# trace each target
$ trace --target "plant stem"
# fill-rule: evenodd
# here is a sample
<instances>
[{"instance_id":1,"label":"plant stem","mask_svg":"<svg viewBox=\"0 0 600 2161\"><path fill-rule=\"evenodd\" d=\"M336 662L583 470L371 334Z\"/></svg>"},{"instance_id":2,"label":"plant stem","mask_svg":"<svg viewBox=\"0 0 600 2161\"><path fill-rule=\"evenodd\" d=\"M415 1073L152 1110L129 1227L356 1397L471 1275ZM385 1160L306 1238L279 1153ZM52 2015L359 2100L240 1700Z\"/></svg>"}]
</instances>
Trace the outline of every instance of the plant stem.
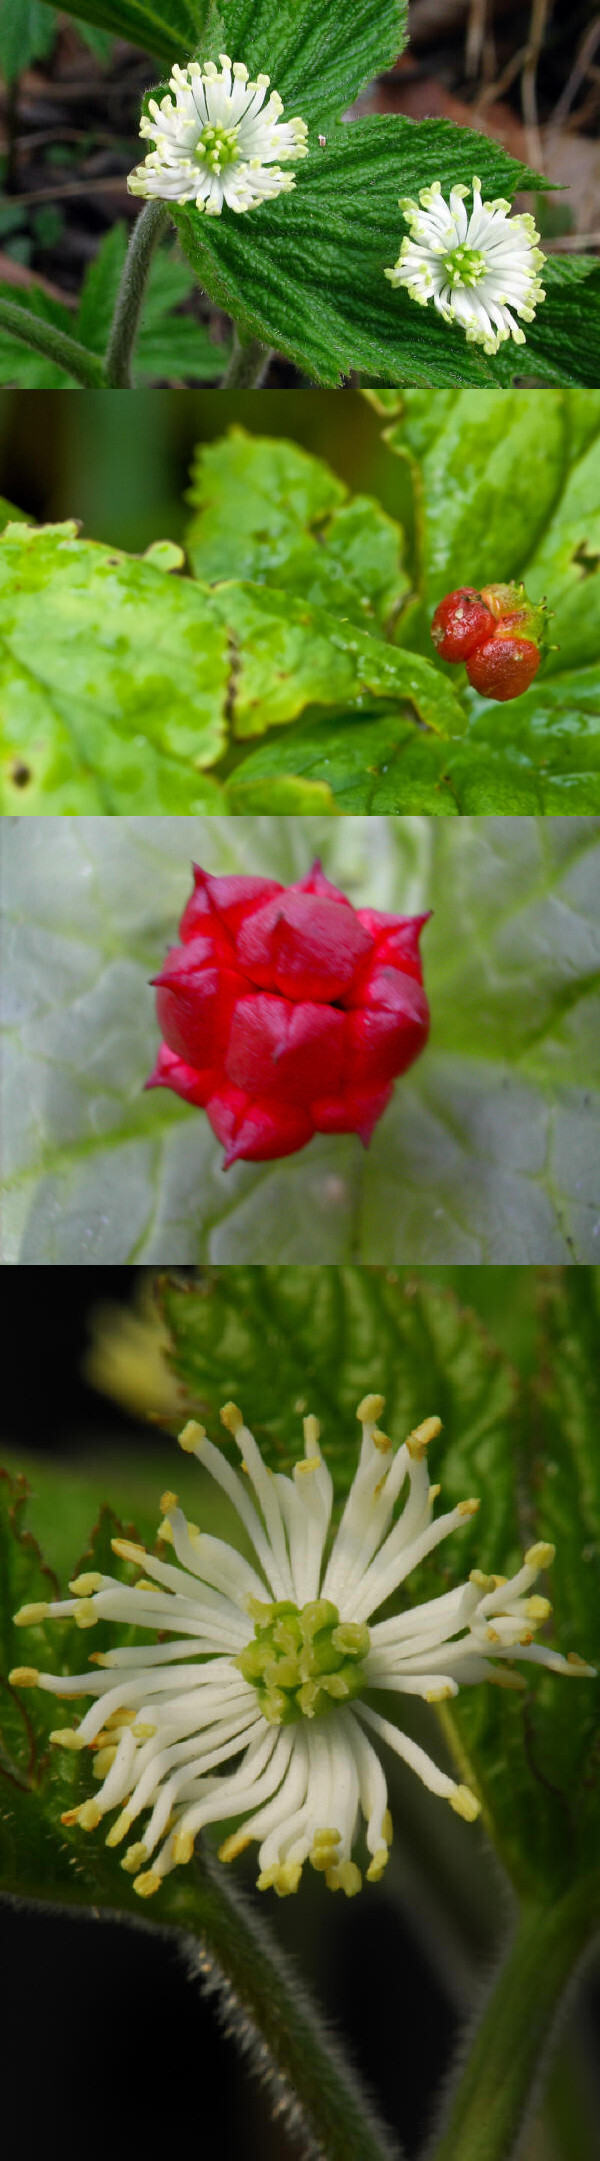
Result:
<instances>
[{"instance_id":1,"label":"plant stem","mask_svg":"<svg viewBox=\"0 0 600 2161\"><path fill-rule=\"evenodd\" d=\"M223 389L260 388L266 377L272 356L271 349L257 340L242 341L237 332L234 332L234 343L230 361L219 387Z\"/></svg>"},{"instance_id":2,"label":"plant stem","mask_svg":"<svg viewBox=\"0 0 600 2161\"><path fill-rule=\"evenodd\" d=\"M62 368L85 388L100 388L104 380L102 360L88 350L76 340L43 318L16 304L2 299L0 303L0 327L10 332L31 348Z\"/></svg>"},{"instance_id":3,"label":"plant stem","mask_svg":"<svg viewBox=\"0 0 600 2161\"><path fill-rule=\"evenodd\" d=\"M330 2038L302 1983L245 1897L227 1880L224 1869L206 1850L195 1871L193 1895L190 1869L185 1899L186 1927L194 1930L191 1969L220 2000L228 2031L234 2035L275 2102L278 2116L286 2121L298 2139L301 2155L324 2161L398 2161L399 2150L377 2118L339 2044Z\"/></svg>"},{"instance_id":4,"label":"plant stem","mask_svg":"<svg viewBox=\"0 0 600 2161\"><path fill-rule=\"evenodd\" d=\"M452 2093L446 2127L429 2149L433 2161L508 2161L517 2151L522 2131L532 2105L538 2102L549 2062L551 2042L563 1998L580 1959L593 1936L600 1916L600 1880L581 1879L568 1893L548 1904L526 1902L512 1943L489 1996L460 2077Z\"/></svg>"},{"instance_id":5,"label":"plant stem","mask_svg":"<svg viewBox=\"0 0 600 2161\"><path fill-rule=\"evenodd\" d=\"M104 367L104 381L111 388L132 388L131 363L153 251L167 222L168 212L166 204L152 199L145 205L132 230L120 285Z\"/></svg>"}]
</instances>

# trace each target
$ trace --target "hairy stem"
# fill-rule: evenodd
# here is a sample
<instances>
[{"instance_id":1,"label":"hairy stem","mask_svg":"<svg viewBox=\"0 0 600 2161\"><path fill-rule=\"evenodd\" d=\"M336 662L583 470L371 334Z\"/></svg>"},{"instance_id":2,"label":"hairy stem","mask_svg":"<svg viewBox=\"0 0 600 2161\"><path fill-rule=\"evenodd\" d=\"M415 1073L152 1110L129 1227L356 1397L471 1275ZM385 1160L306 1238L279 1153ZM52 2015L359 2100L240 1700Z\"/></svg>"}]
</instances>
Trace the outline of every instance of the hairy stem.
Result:
<instances>
[{"instance_id":1,"label":"hairy stem","mask_svg":"<svg viewBox=\"0 0 600 2161\"><path fill-rule=\"evenodd\" d=\"M257 340L243 342L235 331L231 359L219 387L223 389L259 388L264 383L272 357L271 350Z\"/></svg>"},{"instance_id":2,"label":"hairy stem","mask_svg":"<svg viewBox=\"0 0 600 2161\"><path fill-rule=\"evenodd\" d=\"M332 2040L297 1975L246 1898L229 1881L222 1866L206 1850L192 1878L188 1874L187 1927L194 1931L191 1969L215 1995L223 2020L269 2093L280 2119L286 2120L304 2161L399 2161L399 2149L383 2128L337 2042Z\"/></svg>"},{"instance_id":3,"label":"hairy stem","mask_svg":"<svg viewBox=\"0 0 600 2161\"><path fill-rule=\"evenodd\" d=\"M551 2056L551 2046L563 1999L581 1957L600 1923L600 1883L598 1879L583 1879L554 1902L525 1904L512 1942L487 2001L459 2079L452 2093L445 2130L429 2149L432 2161L507 2161L518 2152L521 2135L532 2106L539 2101Z\"/></svg>"},{"instance_id":4,"label":"hairy stem","mask_svg":"<svg viewBox=\"0 0 600 2161\"><path fill-rule=\"evenodd\" d=\"M75 339L49 322L15 303L2 299L0 303L0 327L16 336L25 344L62 368L85 388L100 388L105 380L101 358L90 352Z\"/></svg>"},{"instance_id":5,"label":"hairy stem","mask_svg":"<svg viewBox=\"0 0 600 2161\"><path fill-rule=\"evenodd\" d=\"M152 199L145 206L133 227L123 270L104 367L104 383L113 388L132 388L131 364L153 251L167 223L168 211L164 203Z\"/></svg>"}]
</instances>

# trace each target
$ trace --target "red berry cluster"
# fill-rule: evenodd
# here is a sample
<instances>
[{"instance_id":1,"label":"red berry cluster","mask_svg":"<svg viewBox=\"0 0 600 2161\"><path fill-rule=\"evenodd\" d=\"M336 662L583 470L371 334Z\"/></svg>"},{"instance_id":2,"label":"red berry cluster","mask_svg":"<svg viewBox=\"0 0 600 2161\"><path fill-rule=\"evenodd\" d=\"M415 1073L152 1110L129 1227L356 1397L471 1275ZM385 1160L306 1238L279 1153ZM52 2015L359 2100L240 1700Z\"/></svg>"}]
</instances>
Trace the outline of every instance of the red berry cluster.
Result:
<instances>
[{"instance_id":1,"label":"red berry cluster","mask_svg":"<svg viewBox=\"0 0 600 2161\"><path fill-rule=\"evenodd\" d=\"M180 923L181 945L173 947L156 982L158 1017L164 1039L148 1086L166 1086L206 1111L212 1128L225 1147L225 1167L239 1158L264 1161L301 1150L315 1133L358 1133L365 1144L392 1095L394 1079L414 1061L427 1041L429 1018L419 955L419 936L427 916L402 918L367 908L356 910L344 894L328 882L317 862L306 877L288 888L261 877L211 876L194 867L195 888Z\"/></svg>"},{"instance_id":2,"label":"red berry cluster","mask_svg":"<svg viewBox=\"0 0 600 2161\"><path fill-rule=\"evenodd\" d=\"M513 699L528 689L537 672L541 660L540 640L544 617L544 604L536 606L528 601L523 586L497 584L480 589L463 588L446 595L435 611L431 628L432 639L440 656L448 662L465 662L468 681L482 695L500 701Z\"/></svg>"}]
</instances>

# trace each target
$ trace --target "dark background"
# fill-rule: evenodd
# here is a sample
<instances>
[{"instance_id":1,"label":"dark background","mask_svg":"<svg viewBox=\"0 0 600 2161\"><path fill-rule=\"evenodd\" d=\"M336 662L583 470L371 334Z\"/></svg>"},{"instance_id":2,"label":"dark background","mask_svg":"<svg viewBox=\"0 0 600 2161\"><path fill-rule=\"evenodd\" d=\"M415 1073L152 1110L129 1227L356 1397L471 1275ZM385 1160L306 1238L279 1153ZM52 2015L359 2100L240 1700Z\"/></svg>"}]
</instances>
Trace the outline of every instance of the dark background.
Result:
<instances>
[{"instance_id":1,"label":"dark background","mask_svg":"<svg viewBox=\"0 0 600 2161\"><path fill-rule=\"evenodd\" d=\"M59 2128L69 2152L94 2158L144 2153L160 2139L189 2142L191 2153L209 2161L291 2161L296 2149L269 2117L267 2102L219 2028L214 2009L187 1979L172 1939L160 1937L154 1925L136 1932L109 1922L3 1904L0 1910L0 1953L6 1986L3 2022L6 2064L16 2068L21 2146L24 2154L52 2152ZM309 1983L390 2126L395 2127L410 2161L425 2137L461 2020L485 1972L502 1902L491 1870L476 1860L467 1934L449 1924L444 1942L423 1880L411 1881L421 1813L425 1851L432 1832L419 1787L408 1855L401 1852L402 1828L386 1885L351 1902L332 1898L308 1869L300 1896L272 1905L254 1893L252 1855L239 1866L239 1878ZM3 1441L11 1465L43 1455L74 1463L87 1454L152 1449L153 1434L86 1385L81 1369L94 1303L130 1300L142 1270L64 1270L48 1290L48 1273L5 1279L5 1340L11 1351L3 1394ZM501 1277L511 1289L527 1270L435 1270L437 1276L459 1275L469 1302L475 1288L484 1307L497 1295ZM591 1987L576 2009L578 2048L590 2049L596 2005ZM572 2118L565 2152L571 2161L590 2161L589 2135ZM524 2149L523 2161L555 2161L556 2150L543 2137ZM590 2077L583 2056L578 2075L585 2090ZM533 1354L524 1337L523 1362Z\"/></svg>"}]
</instances>

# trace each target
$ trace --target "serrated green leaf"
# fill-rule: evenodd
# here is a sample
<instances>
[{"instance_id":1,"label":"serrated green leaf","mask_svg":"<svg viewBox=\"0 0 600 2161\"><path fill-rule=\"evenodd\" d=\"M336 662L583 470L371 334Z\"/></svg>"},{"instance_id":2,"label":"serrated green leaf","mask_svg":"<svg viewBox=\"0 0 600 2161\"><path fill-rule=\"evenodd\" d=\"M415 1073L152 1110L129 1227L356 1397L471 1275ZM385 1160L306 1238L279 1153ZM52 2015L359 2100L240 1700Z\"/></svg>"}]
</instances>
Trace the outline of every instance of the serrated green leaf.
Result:
<instances>
[{"instance_id":1,"label":"serrated green leaf","mask_svg":"<svg viewBox=\"0 0 600 2161\"><path fill-rule=\"evenodd\" d=\"M598 1271L588 1269L549 1278L543 1290L538 1377L532 1406L524 1395L516 1428L517 1446L513 1464L513 1522L522 1549L541 1536L556 1545L556 1559L547 1583L556 1613L551 1639L563 1651L597 1661L600 1653L598 1582L600 1563L600 1490L598 1486ZM541 1673L522 1705L495 1691L464 1691L443 1720L476 1770L494 1840L518 1887L527 1897L552 1881L557 1889L597 1862L600 1798L598 1774L599 1685L588 1680L564 1679Z\"/></svg>"},{"instance_id":2,"label":"serrated green leaf","mask_svg":"<svg viewBox=\"0 0 600 2161\"><path fill-rule=\"evenodd\" d=\"M253 736L294 719L306 706L361 707L371 699L404 700L423 727L445 735L458 735L463 717L452 686L422 657L396 648L326 611L280 592L243 583L216 586L211 596L214 615L226 625L236 653L231 700L232 731L238 739Z\"/></svg>"},{"instance_id":3,"label":"serrated green leaf","mask_svg":"<svg viewBox=\"0 0 600 2161\"><path fill-rule=\"evenodd\" d=\"M600 1201L597 888L600 835L598 819L484 820L302 817L16 821L5 834L4 1259L17 1264L232 1261L523 1263L595 1259ZM192 856L216 872L259 872L287 881L302 875L315 853L353 901L399 912L435 910L424 941L425 976L433 1017L431 1045L400 1084L366 1154L356 1138L318 1138L300 1155L271 1164L238 1163L227 1175L206 1118L164 1091L143 1092L159 1041L148 979L156 972L189 892Z\"/></svg>"},{"instance_id":4,"label":"serrated green leaf","mask_svg":"<svg viewBox=\"0 0 600 2161\"><path fill-rule=\"evenodd\" d=\"M338 719L319 720L308 726L301 723L250 755L228 780L228 799L236 812L258 807L283 785L300 789L326 784L338 813L394 814L408 810L438 817L457 815L459 806L454 790L446 779L449 757L448 743L414 728L414 720L401 709L362 720L350 711Z\"/></svg>"},{"instance_id":5,"label":"serrated green leaf","mask_svg":"<svg viewBox=\"0 0 600 2161\"><path fill-rule=\"evenodd\" d=\"M293 592L330 609L366 628L377 627L383 635L409 583L401 568L402 531L370 497L354 497L323 462L284 440L249 436L241 427L233 427L225 439L199 448L195 454L189 498L195 513L186 533L186 546L193 570L206 581L238 578Z\"/></svg>"},{"instance_id":6,"label":"serrated green leaf","mask_svg":"<svg viewBox=\"0 0 600 2161\"><path fill-rule=\"evenodd\" d=\"M226 634L215 621L198 585L167 577L153 566L78 539L75 525L40 529L10 528L2 544L1 600L6 782L5 808L15 803L33 813L40 807L63 814L85 808L118 813L134 795L149 807L166 804L174 811L219 805L217 786L194 769L217 759L226 739L223 712L228 672Z\"/></svg>"},{"instance_id":7,"label":"serrated green leaf","mask_svg":"<svg viewBox=\"0 0 600 2161\"><path fill-rule=\"evenodd\" d=\"M370 380L484 385L495 380L483 351L445 325L435 310L419 308L385 279L384 269L396 261L404 228L398 200L438 177L445 192L457 181L471 187L475 155L485 193L511 195L536 178L508 157L498 144L446 121L427 119L419 123L387 116L330 128L324 150L315 144L297 169L295 190L245 217L208 219L188 205L173 212L183 246L204 288L246 333L289 356L316 383L336 385L356 369ZM305 115L306 97L303 86L297 108Z\"/></svg>"},{"instance_id":8,"label":"serrated green leaf","mask_svg":"<svg viewBox=\"0 0 600 2161\"><path fill-rule=\"evenodd\" d=\"M430 661L406 652L292 596L247 584L224 583L212 591L186 578L168 578L155 565L78 538L75 525L39 528L11 525L0 547L0 656L4 693L4 808L33 813L123 812L134 795L143 810L219 810L224 800L218 783L197 769L218 763L231 733L241 739L293 720L307 705L328 708L400 699L423 728L457 736L463 716L452 687Z\"/></svg>"}]
</instances>

